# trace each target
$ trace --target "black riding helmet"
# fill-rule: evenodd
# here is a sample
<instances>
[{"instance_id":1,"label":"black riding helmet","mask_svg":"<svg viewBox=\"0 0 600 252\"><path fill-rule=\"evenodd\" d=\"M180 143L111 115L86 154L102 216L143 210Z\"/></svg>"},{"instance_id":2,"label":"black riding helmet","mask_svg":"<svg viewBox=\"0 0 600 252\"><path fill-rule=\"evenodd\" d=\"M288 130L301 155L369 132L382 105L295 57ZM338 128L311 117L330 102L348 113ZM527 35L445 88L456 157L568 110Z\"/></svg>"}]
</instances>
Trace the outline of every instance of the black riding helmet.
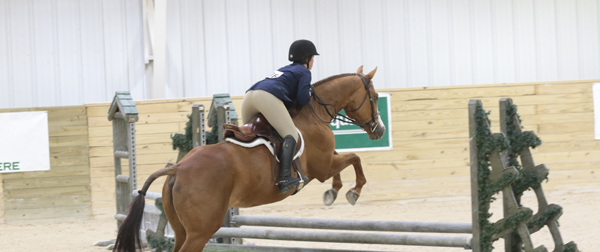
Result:
<instances>
[{"instance_id":1,"label":"black riding helmet","mask_svg":"<svg viewBox=\"0 0 600 252\"><path fill-rule=\"evenodd\" d=\"M313 55L319 55L314 44L310 41L309 40L301 39L302 40L297 40L292 43L289 50L288 59L289 61L296 62L304 59Z\"/></svg>"}]
</instances>

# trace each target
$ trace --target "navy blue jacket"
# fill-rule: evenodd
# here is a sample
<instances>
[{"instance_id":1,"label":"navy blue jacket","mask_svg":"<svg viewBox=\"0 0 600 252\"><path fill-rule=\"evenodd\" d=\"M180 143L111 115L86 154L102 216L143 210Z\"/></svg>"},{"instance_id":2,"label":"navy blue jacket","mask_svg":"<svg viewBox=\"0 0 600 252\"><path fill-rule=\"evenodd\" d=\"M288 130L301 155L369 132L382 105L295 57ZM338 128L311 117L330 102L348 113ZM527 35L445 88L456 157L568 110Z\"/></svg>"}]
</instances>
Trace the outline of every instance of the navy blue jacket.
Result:
<instances>
[{"instance_id":1,"label":"navy blue jacket","mask_svg":"<svg viewBox=\"0 0 600 252\"><path fill-rule=\"evenodd\" d=\"M293 63L293 64L282 67L266 78L256 83L247 90L263 90L272 94L281 100L282 100L285 105L289 110L293 105L296 99L301 106L305 105L309 103L311 98L310 93L311 71L301 64Z\"/></svg>"}]
</instances>

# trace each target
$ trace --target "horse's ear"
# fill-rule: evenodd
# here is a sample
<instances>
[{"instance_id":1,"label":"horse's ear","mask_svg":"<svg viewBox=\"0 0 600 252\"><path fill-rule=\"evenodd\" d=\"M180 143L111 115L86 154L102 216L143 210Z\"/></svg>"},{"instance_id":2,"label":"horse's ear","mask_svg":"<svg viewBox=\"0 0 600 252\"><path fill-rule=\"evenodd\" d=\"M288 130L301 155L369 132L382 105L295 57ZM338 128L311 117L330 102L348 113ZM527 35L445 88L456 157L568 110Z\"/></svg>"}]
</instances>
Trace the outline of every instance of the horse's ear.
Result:
<instances>
[{"instance_id":1,"label":"horse's ear","mask_svg":"<svg viewBox=\"0 0 600 252\"><path fill-rule=\"evenodd\" d=\"M376 68L366 75L369 79L372 79L374 76L377 70L377 66Z\"/></svg>"},{"instance_id":2,"label":"horse's ear","mask_svg":"<svg viewBox=\"0 0 600 252\"><path fill-rule=\"evenodd\" d=\"M356 73L361 74L363 74L363 66L361 65L356 72Z\"/></svg>"}]
</instances>

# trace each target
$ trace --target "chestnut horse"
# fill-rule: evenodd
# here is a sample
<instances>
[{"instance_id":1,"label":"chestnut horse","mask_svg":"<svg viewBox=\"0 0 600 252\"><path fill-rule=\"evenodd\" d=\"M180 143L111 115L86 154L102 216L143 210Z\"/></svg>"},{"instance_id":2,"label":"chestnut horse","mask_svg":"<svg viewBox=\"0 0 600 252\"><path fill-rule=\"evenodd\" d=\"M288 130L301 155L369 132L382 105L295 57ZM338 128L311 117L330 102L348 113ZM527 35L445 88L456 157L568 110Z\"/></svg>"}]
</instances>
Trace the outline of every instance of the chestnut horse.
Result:
<instances>
[{"instance_id":1,"label":"chestnut horse","mask_svg":"<svg viewBox=\"0 0 600 252\"><path fill-rule=\"evenodd\" d=\"M281 194L272 178L273 156L265 147L246 148L227 142L197 147L192 150L178 163L153 173L147 180L137 196L133 201L127 218L123 223L118 234L114 251L135 251L140 242L139 233L145 201L144 196L151 183L160 176L168 175L164 185L162 195L164 210L175 235L174 252L202 251L207 241L220 228L227 210L232 207L251 207L280 201L294 193ZM313 84L315 91L310 103L293 114L293 121L302 134L305 141L305 150L300 158L304 168L304 176L323 182L334 176L332 188L324 196L325 204L331 204L342 186L340 172L349 165L353 165L356 173L356 185L347 193L347 199L354 204L366 182L359 157L355 153L341 154L335 152L335 138L329 124L334 116L344 108L348 117L345 119L364 129L371 140L381 139L386 127L381 122L377 108L378 96L371 81L377 69L363 76L362 65L356 73L336 75Z\"/></svg>"}]
</instances>

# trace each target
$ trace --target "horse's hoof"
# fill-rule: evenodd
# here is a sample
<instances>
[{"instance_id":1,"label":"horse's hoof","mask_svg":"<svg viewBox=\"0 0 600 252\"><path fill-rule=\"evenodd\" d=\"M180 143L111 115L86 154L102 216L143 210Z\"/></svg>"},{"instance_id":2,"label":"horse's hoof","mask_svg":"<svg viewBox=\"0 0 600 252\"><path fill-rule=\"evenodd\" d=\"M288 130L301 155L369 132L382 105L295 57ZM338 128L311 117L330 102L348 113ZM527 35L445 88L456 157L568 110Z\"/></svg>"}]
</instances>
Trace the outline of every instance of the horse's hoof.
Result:
<instances>
[{"instance_id":1,"label":"horse's hoof","mask_svg":"<svg viewBox=\"0 0 600 252\"><path fill-rule=\"evenodd\" d=\"M346 198L348 202L352 205L355 205L360 195L355 191L353 190L349 190L346 194Z\"/></svg>"},{"instance_id":2,"label":"horse's hoof","mask_svg":"<svg viewBox=\"0 0 600 252\"><path fill-rule=\"evenodd\" d=\"M323 203L327 206L328 206L332 205L335 200L336 200L337 196L337 191L334 189L330 189L326 191L323 196Z\"/></svg>"}]
</instances>

